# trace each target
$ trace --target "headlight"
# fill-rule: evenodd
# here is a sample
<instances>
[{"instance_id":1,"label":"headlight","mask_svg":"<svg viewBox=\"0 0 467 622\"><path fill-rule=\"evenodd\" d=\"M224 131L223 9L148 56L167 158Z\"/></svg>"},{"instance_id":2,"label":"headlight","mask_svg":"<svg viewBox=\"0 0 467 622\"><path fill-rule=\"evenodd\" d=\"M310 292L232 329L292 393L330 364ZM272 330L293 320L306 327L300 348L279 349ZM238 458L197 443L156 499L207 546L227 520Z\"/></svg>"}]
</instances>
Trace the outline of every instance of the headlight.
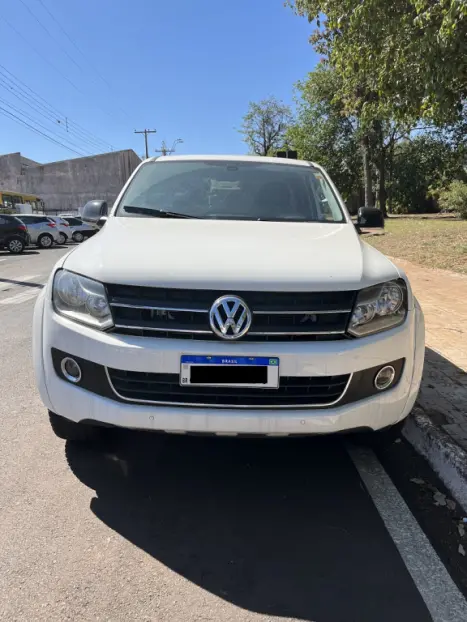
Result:
<instances>
[{"instance_id":1,"label":"headlight","mask_svg":"<svg viewBox=\"0 0 467 622\"><path fill-rule=\"evenodd\" d=\"M392 281L365 289L359 292L349 326L348 332L353 336L362 337L392 328L403 323L407 314L407 289L403 280Z\"/></svg>"},{"instance_id":2,"label":"headlight","mask_svg":"<svg viewBox=\"0 0 467 622\"><path fill-rule=\"evenodd\" d=\"M65 270L59 270L54 277L52 300L56 312L78 322L103 330L113 325L113 321L104 286L98 282Z\"/></svg>"}]
</instances>

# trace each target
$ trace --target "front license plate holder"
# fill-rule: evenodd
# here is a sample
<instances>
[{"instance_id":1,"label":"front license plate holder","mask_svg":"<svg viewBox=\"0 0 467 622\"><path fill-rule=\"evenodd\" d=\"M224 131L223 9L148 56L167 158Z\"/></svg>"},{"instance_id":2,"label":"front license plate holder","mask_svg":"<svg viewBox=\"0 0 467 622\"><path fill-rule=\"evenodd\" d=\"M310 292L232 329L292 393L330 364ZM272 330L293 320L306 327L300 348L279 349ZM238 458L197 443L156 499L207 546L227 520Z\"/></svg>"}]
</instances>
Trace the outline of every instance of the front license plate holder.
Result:
<instances>
[{"instance_id":1,"label":"front license plate holder","mask_svg":"<svg viewBox=\"0 0 467 622\"><path fill-rule=\"evenodd\" d=\"M279 385L279 357L257 357L182 355L180 369L180 386L187 386L257 388L277 389Z\"/></svg>"}]
</instances>

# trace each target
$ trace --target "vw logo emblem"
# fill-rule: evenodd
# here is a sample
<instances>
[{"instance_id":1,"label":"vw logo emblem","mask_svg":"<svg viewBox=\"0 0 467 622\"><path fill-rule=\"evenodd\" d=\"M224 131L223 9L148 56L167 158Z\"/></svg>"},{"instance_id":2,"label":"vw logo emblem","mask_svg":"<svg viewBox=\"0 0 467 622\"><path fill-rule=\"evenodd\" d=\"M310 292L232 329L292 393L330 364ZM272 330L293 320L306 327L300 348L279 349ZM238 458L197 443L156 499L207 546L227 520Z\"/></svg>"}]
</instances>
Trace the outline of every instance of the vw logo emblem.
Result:
<instances>
[{"instance_id":1,"label":"vw logo emblem","mask_svg":"<svg viewBox=\"0 0 467 622\"><path fill-rule=\"evenodd\" d=\"M241 298L234 296L222 296L215 301L210 310L209 315L210 325L214 333L220 338L231 340L239 339L247 333L252 323L252 315L247 305Z\"/></svg>"}]
</instances>

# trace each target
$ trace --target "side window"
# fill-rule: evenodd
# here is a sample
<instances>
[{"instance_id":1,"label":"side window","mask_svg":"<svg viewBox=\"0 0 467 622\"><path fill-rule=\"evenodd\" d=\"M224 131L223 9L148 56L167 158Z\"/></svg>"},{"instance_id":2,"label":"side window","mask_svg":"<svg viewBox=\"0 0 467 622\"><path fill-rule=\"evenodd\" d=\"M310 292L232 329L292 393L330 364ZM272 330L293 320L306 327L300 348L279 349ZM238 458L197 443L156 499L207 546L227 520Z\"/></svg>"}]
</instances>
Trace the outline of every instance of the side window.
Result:
<instances>
[{"instance_id":1,"label":"side window","mask_svg":"<svg viewBox=\"0 0 467 622\"><path fill-rule=\"evenodd\" d=\"M13 204L12 197L4 194L3 197L3 204L6 208L11 209L13 209Z\"/></svg>"},{"instance_id":2,"label":"side window","mask_svg":"<svg viewBox=\"0 0 467 622\"><path fill-rule=\"evenodd\" d=\"M8 223L7 219L3 218L5 217L0 216L0 226L8 224Z\"/></svg>"}]
</instances>

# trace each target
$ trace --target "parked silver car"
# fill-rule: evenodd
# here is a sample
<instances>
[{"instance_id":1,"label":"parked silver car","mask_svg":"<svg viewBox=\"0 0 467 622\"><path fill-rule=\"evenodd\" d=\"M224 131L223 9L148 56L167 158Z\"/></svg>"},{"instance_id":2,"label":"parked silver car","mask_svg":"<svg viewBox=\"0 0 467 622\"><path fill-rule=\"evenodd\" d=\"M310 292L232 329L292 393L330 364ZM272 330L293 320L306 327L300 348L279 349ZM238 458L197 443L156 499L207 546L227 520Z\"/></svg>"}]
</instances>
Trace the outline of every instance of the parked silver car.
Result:
<instances>
[{"instance_id":1,"label":"parked silver car","mask_svg":"<svg viewBox=\"0 0 467 622\"><path fill-rule=\"evenodd\" d=\"M62 245L67 243L71 241L72 237L72 230L68 222L65 218L58 216L48 216L49 219L53 221L56 225L58 230L58 244Z\"/></svg>"},{"instance_id":2,"label":"parked silver car","mask_svg":"<svg viewBox=\"0 0 467 622\"><path fill-rule=\"evenodd\" d=\"M39 247L44 249L49 248L55 243L58 243L59 233L56 223L52 221L49 217L43 215L21 214L20 217L21 221L26 225L30 239L31 244L35 244Z\"/></svg>"},{"instance_id":3,"label":"parked silver car","mask_svg":"<svg viewBox=\"0 0 467 622\"><path fill-rule=\"evenodd\" d=\"M80 243L84 240L95 235L98 231L97 227L83 222L79 217L73 216L68 216L64 215L60 218L66 218L66 221L69 223L71 231L71 237L74 242Z\"/></svg>"}]
</instances>

